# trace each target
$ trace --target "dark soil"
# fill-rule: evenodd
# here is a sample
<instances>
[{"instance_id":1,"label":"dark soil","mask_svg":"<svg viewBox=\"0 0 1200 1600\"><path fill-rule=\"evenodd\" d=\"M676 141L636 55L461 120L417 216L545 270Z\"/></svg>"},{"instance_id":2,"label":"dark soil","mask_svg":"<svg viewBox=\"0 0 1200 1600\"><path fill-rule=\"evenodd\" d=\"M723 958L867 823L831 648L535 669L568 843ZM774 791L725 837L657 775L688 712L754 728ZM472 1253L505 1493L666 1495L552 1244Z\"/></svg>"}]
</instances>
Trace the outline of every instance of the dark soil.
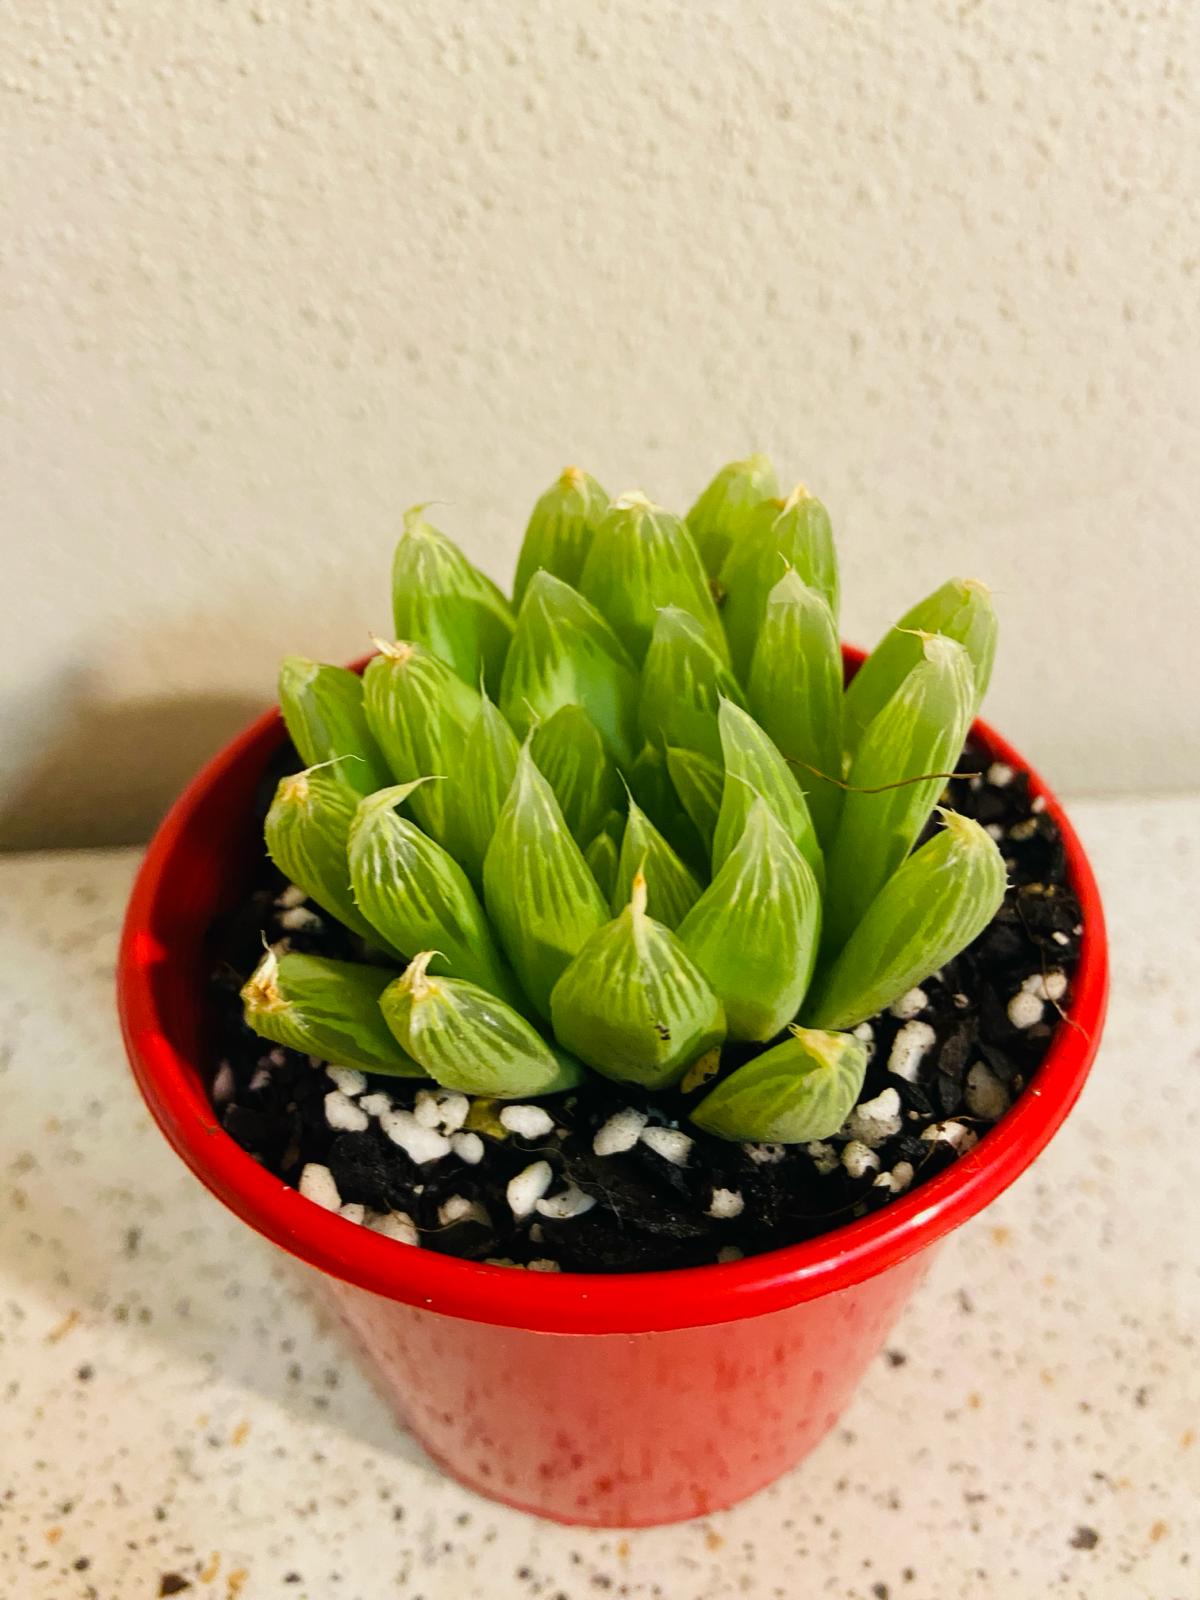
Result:
<instances>
[{"instance_id":1,"label":"dark soil","mask_svg":"<svg viewBox=\"0 0 1200 1600\"><path fill-rule=\"evenodd\" d=\"M1012 882L1001 911L977 941L896 1011L872 1019L873 1053L855 1123L822 1145L786 1146L735 1145L705 1135L686 1121L688 1097L675 1093L652 1096L593 1076L573 1093L540 1102L554 1116L553 1130L532 1140L497 1126L498 1104L471 1110L484 1153L473 1165L456 1151L418 1165L386 1135L376 1114L362 1132L337 1132L327 1121L326 1097L335 1089L323 1062L268 1045L243 1025L237 991L261 954L263 937L303 950L352 959L361 953L353 936L296 898L264 857L259 882L237 913L214 930L214 1098L225 1130L268 1169L297 1187L305 1166L329 1169L342 1205L366 1207L366 1224L402 1229L411 1220L423 1246L468 1259L584 1271L650 1270L729 1259L812 1237L880 1206L950 1165L1027 1088L1067 1005L1081 934L1079 906L1067 885L1063 845L1051 817L1032 808L1024 774L992 767L968 748L958 769L985 775L949 784L949 805L997 830ZM609 1118L631 1108L646 1114L648 1127L680 1128L692 1142L681 1165L640 1139L622 1153L597 1155L592 1140ZM515 1215L506 1192L509 1180L543 1160L554 1174L543 1205L574 1186L595 1203L568 1216ZM424 1090L423 1115L437 1114L426 1083L376 1075L361 1094L384 1092L397 1109L412 1109ZM733 1067L759 1047L727 1047L722 1067Z\"/></svg>"}]
</instances>

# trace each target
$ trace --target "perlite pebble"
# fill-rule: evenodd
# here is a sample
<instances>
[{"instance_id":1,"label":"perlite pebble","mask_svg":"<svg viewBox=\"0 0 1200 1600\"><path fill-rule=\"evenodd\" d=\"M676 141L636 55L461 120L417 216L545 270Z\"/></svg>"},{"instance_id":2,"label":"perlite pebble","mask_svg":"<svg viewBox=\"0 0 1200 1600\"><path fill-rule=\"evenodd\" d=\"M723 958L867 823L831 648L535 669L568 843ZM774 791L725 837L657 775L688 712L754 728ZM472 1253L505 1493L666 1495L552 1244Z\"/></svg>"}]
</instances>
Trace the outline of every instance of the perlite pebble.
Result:
<instances>
[{"instance_id":1,"label":"perlite pebble","mask_svg":"<svg viewBox=\"0 0 1200 1600\"><path fill-rule=\"evenodd\" d=\"M554 1124L552 1116L542 1107L524 1104L511 1104L503 1107L499 1113L499 1121L509 1131L529 1140L543 1138L552 1132Z\"/></svg>"},{"instance_id":2,"label":"perlite pebble","mask_svg":"<svg viewBox=\"0 0 1200 1600\"><path fill-rule=\"evenodd\" d=\"M889 1172L880 1172L873 1182L873 1187L885 1188L895 1195L904 1192L911 1184L914 1174L914 1170L911 1164L905 1161L900 1161Z\"/></svg>"},{"instance_id":3,"label":"perlite pebble","mask_svg":"<svg viewBox=\"0 0 1200 1600\"><path fill-rule=\"evenodd\" d=\"M909 1021L902 1026L895 1036L888 1059L888 1071L910 1082L917 1082L921 1061L936 1041L936 1032L930 1024L920 1021Z\"/></svg>"},{"instance_id":4,"label":"perlite pebble","mask_svg":"<svg viewBox=\"0 0 1200 1600\"><path fill-rule=\"evenodd\" d=\"M990 1120L996 1120L1008 1109L1010 1098L1007 1088L983 1061L973 1064L967 1072L964 1091L964 1097L967 1108L973 1115Z\"/></svg>"},{"instance_id":5,"label":"perlite pebble","mask_svg":"<svg viewBox=\"0 0 1200 1600\"><path fill-rule=\"evenodd\" d=\"M860 1178L880 1168L880 1160L877 1154L861 1141L851 1140L842 1150L842 1163L847 1173L853 1178Z\"/></svg>"},{"instance_id":6,"label":"perlite pebble","mask_svg":"<svg viewBox=\"0 0 1200 1600\"><path fill-rule=\"evenodd\" d=\"M435 1091L423 1089L417 1092L412 1113L416 1121L424 1128L437 1129L441 1120L439 1097Z\"/></svg>"},{"instance_id":7,"label":"perlite pebble","mask_svg":"<svg viewBox=\"0 0 1200 1600\"><path fill-rule=\"evenodd\" d=\"M305 904L309 898L306 892L296 884L289 884L275 899L274 903L278 908L289 909Z\"/></svg>"},{"instance_id":8,"label":"perlite pebble","mask_svg":"<svg viewBox=\"0 0 1200 1600\"><path fill-rule=\"evenodd\" d=\"M863 1022L853 1029L853 1036L867 1046L867 1061L868 1065L874 1059L876 1048L874 1028L870 1022Z\"/></svg>"},{"instance_id":9,"label":"perlite pebble","mask_svg":"<svg viewBox=\"0 0 1200 1600\"><path fill-rule=\"evenodd\" d=\"M451 1137L452 1151L465 1163L471 1165L479 1164L484 1154L484 1145L480 1136L474 1132L455 1132Z\"/></svg>"},{"instance_id":10,"label":"perlite pebble","mask_svg":"<svg viewBox=\"0 0 1200 1600\"><path fill-rule=\"evenodd\" d=\"M228 1061L222 1061L214 1078L212 1089L212 1097L216 1105L223 1105L233 1098L236 1087L236 1080L231 1066Z\"/></svg>"},{"instance_id":11,"label":"perlite pebble","mask_svg":"<svg viewBox=\"0 0 1200 1600\"><path fill-rule=\"evenodd\" d=\"M744 1211L744 1199L740 1191L718 1187L713 1189L707 1213L712 1218L722 1220L736 1218Z\"/></svg>"},{"instance_id":12,"label":"perlite pebble","mask_svg":"<svg viewBox=\"0 0 1200 1600\"><path fill-rule=\"evenodd\" d=\"M539 1161L529 1165L509 1181L506 1190L506 1198L513 1215L519 1219L531 1215L553 1181L553 1172L548 1161Z\"/></svg>"},{"instance_id":13,"label":"perlite pebble","mask_svg":"<svg viewBox=\"0 0 1200 1600\"><path fill-rule=\"evenodd\" d=\"M536 1203L536 1209L539 1214L549 1218L562 1220L581 1215L591 1210L595 1203L595 1198L585 1193L572 1183L562 1192L548 1198L539 1198Z\"/></svg>"},{"instance_id":14,"label":"perlite pebble","mask_svg":"<svg viewBox=\"0 0 1200 1600\"><path fill-rule=\"evenodd\" d=\"M298 1188L301 1195L328 1210L333 1211L340 1210L341 1199L336 1182L329 1168L323 1164L309 1162L301 1171Z\"/></svg>"},{"instance_id":15,"label":"perlite pebble","mask_svg":"<svg viewBox=\"0 0 1200 1600\"><path fill-rule=\"evenodd\" d=\"M468 1220L486 1224L490 1221L486 1208L477 1201L461 1195L451 1195L440 1205L438 1212L439 1225L448 1226Z\"/></svg>"},{"instance_id":16,"label":"perlite pebble","mask_svg":"<svg viewBox=\"0 0 1200 1600\"><path fill-rule=\"evenodd\" d=\"M561 1263L550 1258L534 1258L527 1263L527 1270L535 1272L554 1273L562 1271Z\"/></svg>"},{"instance_id":17,"label":"perlite pebble","mask_svg":"<svg viewBox=\"0 0 1200 1600\"><path fill-rule=\"evenodd\" d=\"M819 1175L827 1175L837 1169L840 1164L840 1155L833 1144L823 1141L814 1141L806 1145L806 1152L812 1159Z\"/></svg>"},{"instance_id":18,"label":"perlite pebble","mask_svg":"<svg viewBox=\"0 0 1200 1600\"><path fill-rule=\"evenodd\" d=\"M422 1164L440 1160L451 1152L451 1143L444 1135L420 1123L412 1112L396 1108L385 1113L380 1119L381 1129L387 1137L404 1151L415 1163Z\"/></svg>"},{"instance_id":19,"label":"perlite pebble","mask_svg":"<svg viewBox=\"0 0 1200 1600\"><path fill-rule=\"evenodd\" d=\"M970 1150L978 1141L978 1136L964 1124L955 1120L949 1120L931 1125L923 1130L920 1136L923 1141L928 1142L942 1141L960 1153Z\"/></svg>"},{"instance_id":20,"label":"perlite pebble","mask_svg":"<svg viewBox=\"0 0 1200 1600\"><path fill-rule=\"evenodd\" d=\"M743 1144L742 1148L749 1159L759 1165L772 1165L781 1162L786 1154L787 1148L784 1144L759 1142Z\"/></svg>"},{"instance_id":21,"label":"perlite pebble","mask_svg":"<svg viewBox=\"0 0 1200 1600\"><path fill-rule=\"evenodd\" d=\"M362 1203L352 1202L343 1204L340 1208L339 1215L344 1219L361 1225L365 1218L365 1207Z\"/></svg>"},{"instance_id":22,"label":"perlite pebble","mask_svg":"<svg viewBox=\"0 0 1200 1600\"><path fill-rule=\"evenodd\" d=\"M918 986L910 989L889 1007L892 1016L903 1021L910 1020L918 1015L929 1004L926 992Z\"/></svg>"},{"instance_id":23,"label":"perlite pebble","mask_svg":"<svg viewBox=\"0 0 1200 1600\"><path fill-rule=\"evenodd\" d=\"M334 1089L325 1096L324 1105L326 1122L331 1129L342 1132L364 1132L369 1124L368 1114L357 1104L339 1089Z\"/></svg>"},{"instance_id":24,"label":"perlite pebble","mask_svg":"<svg viewBox=\"0 0 1200 1600\"><path fill-rule=\"evenodd\" d=\"M657 1126L649 1126L642 1129L640 1136L641 1142L665 1160L677 1166L683 1166L687 1164L694 1141L680 1130Z\"/></svg>"},{"instance_id":25,"label":"perlite pebble","mask_svg":"<svg viewBox=\"0 0 1200 1600\"><path fill-rule=\"evenodd\" d=\"M1034 1026L1042 1020L1044 1013L1044 1003L1040 998L1029 990L1023 988L1010 999L1006 1008L1009 1021L1017 1030L1024 1030Z\"/></svg>"},{"instance_id":26,"label":"perlite pebble","mask_svg":"<svg viewBox=\"0 0 1200 1600\"><path fill-rule=\"evenodd\" d=\"M327 1075L344 1095L351 1097L361 1094L367 1088L367 1079L365 1074L357 1069L334 1066L326 1066Z\"/></svg>"},{"instance_id":27,"label":"perlite pebble","mask_svg":"<svg viewBox=\"0 0 1200 1600\"><path fill-rule=\"evenodd\" d=\"M414 1246L418 1246L420 1242L418 1230L410 1215L405 1212L394 1211L386 1213L367 1213L366 1225L369 1229L397 1242Z\"/></svg>"},{"instance_id":28,"label":"perlite pebble","mask_svg":"<svg viewBox=\"0 0 1200 1600\"><path fill-rule=\"evenodd\" d=\"M381 1117L393 1108L391 1098L386 1092L376 1092L361 1097L357 1102L359 1106L371 1116Z\"/></svg>"},{"instance_id":29,"label":"perlite pebble","mask_svg":"<svg viewBox=\"0 0 1200 1600\"><path fill-rule=\"evenodd\" d=\"M623 1153L633 1148L648 1120L645 1114L631 1107L614 1114L597 1130L593 1140L593 1152L602 1157Z\"/></svg>"},{"instance_id":30,"label":"perlite pebble","mask_svg":"<svg viewBox=\"0 0 1200 1600\"><path fill-rule=\"evenodd\" d=\"M852 1140L856 1140L873 1149L884 1143L886 1139L899 1132L902 1126L901 1104L898 1092L890 1087L885 1089L877 1096L856 1106L847 1121L846 1130Z\"/></svg>"},{"instance_id":31,"label":"perlite pebble","mask_svg":"<svg viewBox=\"0 0 1200 1600\"><path fill-rule=\"evenodd\" d=\"M282 911L278 919L280 926L290 932L309 932L318 930L323 926L322 919L305 905L299 905Z\"/></svg>"},{"instance_id":32,"label":"perlite pebble","mask_svg":"<svg viewBox=\"0 0 1200 1600\"><path fill-rule=\"evenodd\" d=\"M1015 775L1014 770L1009 764L1002 762L995 762L987 769L986 778L987 782L994 787L1001 788L1006 787L1011 784Z\"/></svg>"}]
</instances>

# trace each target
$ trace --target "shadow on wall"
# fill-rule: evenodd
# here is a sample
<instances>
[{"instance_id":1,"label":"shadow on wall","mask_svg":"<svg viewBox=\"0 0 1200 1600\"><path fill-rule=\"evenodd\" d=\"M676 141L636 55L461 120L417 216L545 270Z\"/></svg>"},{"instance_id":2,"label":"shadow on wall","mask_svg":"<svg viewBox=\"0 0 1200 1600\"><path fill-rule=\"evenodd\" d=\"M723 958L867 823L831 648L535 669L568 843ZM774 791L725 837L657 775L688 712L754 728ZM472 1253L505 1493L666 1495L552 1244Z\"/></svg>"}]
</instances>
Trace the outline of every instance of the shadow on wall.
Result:
<instances>
[{"instance_id":1,"label":"shadow on wall","mask_svg":"<svg viewBox=\"0 0 1200 1600\"><path fill-rule=\"evenodd\" d=\"M176 795L210 755L265 708L265 700L226 694L104 701L82 672L62 688L56 711L41 714L45 729L31 758L9 773L0 792L0 851L125 845L145 842Z\"/></svg>"}]
</instances>

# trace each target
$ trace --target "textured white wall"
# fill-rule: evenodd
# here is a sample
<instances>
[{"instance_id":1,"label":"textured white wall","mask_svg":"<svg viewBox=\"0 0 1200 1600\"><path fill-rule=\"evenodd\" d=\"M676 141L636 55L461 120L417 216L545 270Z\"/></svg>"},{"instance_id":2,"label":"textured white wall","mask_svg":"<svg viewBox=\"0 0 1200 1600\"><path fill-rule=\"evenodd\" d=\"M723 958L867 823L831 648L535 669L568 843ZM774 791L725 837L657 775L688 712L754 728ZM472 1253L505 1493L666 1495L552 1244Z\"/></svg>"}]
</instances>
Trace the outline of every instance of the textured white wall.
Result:
<instances>
[{"instance_id":1,"label":"textured white wall","mask_svg":"<svg viewBox=\"0 0 1200 1600\"><path fill-rule=\"evenodd\" d=\"M387 565L401 507L434 496L454 502L438 518L496 576L507 576L528 505L567 460L681 507L722 460L760 446L827 500L841 534L848 636L869 641L906 602L953 572L984 576L997 588L1005 635L989 713L1068 791L1200 783L1196 525L1198 170L1194 86L1200 19L1194 0L759 1L754 4L312 0L79 0L5 7L0 39L4 116L3 540L0 843L138 837L189 768L271 692L275 658L286 649L345 659L388 622Z\"/></svg>"}]
</instances>

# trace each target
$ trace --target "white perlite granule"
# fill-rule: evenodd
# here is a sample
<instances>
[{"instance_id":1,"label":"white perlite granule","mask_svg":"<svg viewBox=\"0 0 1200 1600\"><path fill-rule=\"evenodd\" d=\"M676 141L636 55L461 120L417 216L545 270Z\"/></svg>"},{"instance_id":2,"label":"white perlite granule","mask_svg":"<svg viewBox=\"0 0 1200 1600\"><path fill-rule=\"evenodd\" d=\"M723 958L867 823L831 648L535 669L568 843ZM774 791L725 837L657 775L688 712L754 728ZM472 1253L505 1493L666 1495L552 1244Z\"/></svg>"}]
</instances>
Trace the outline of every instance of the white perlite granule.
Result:
<instances>
[{"instance_id":1,"label":"white perlite granule","mask_svg":"<svg viewBox=\"0 0 1200 1600\"><path fill-rule=\"evenodd\" d=\"M561 1272L562 1268L560 1263L550 1258L534 1258L527 1263L527 1270L535 1272L552 1273Z\"/></svg>"},{"instance_id":2,"label":"white perlite granule","mask_svg":"<svg viewBox=\"0 0 1200 1600\"><path fill-rule=\"evenodd\" d=\"M740 1215L744 1209L744 1200L740 1191L717 1187L713 1189L710 1204L706 1214L715 1219L732 1219Z\"/></svg>"},{"instance_id":3,"label":"white perlite granule","mask_svg":"<svg viewBox=\"0 0 1200 1600\"><path fill-rule=\"evenodd\" d=\"M476 1132L468 1131L466 1132L455 1132L451 1137L452 1150L464 1163L472 1165L478 1164L484 1156L484 1146L481 1138Z\"/></svg>"},{"instance_id":4,"label":"white perlite granule","mask_svg":"<svg viewBox=\"0 0 1200 1600\"><path fill-rule=\"evenodd\" d=\"M1024 1030L1034 1026L1042 1020L1044 1013L1044 1001L1028 989L1022 988L1009 1001L1006 1009L1010 1023L1019 1030Z\"/></svg>"},{"instance_id":5,"label":"white perlite granule","mask_svg":"<svg viewBox=\"0 0 1200 1600\"><path fill-rule=\"evenodd\" d=\"M469 1113L470 1103L466 1096L456 1091L432 1090L422 1089L417 1093L412 1114L422 1126L448 1134L462 1127Z\"/></svg>"},{"instance_id":6,"label":"white perlite granule","mask_svg":"<svg viewBox=\"0 0 1200 1600\"><path fill-rule=\"evenodd\" d=\"M910 1186L914 1175L914 1170L911 1164L900 1160L890 1172L880 1172L874 1180L873 1186L887 1189L894 1194L900 1194Z\"/></svg>"},{"instance_id":7,"label":"white perlite granule","mask_svg":"<svg viewBox=\"0 0 1200 1600\"><path fill-rule=\"evenodd\" d=\"M876 1148L902 1128L901 1104L898 1092L890 1087L884 1089L878 1096L855 1107L847 1121L845 1129L850 1138L858 1141L872 1149Z\"/></svg>"},{"instance_id":8,"label":"white perlite granule","mask_svg":"<svg viewBox=\"0 0 1200 1600\"><path fill-rule=\"evenodd\" d=\"M939 1141L944 1142L960 1153L970 1150L978 1141L977 1135L964 1124L955 1120L948 1120L941 1123L931 1125L923 1130L920 1136L923 1141L930 1142Z\"/></svg>"},{"instance_id":9,"label":"white perlite granule","mask_svg":"<svg viewBox=\"0 0 1200 1600\"><path fill-rule=\"evenodd\" d=\"M438 1217L440 1226L449 1226L467 1220L487 1224L490 1220L487 1210L480 1202L461 1195L451 1195L439 1206Z\"/></svg>"},{"instance_id":10,"label":"white perlite granule","mask_svg":"<svg viewBox=\"0 0 1200 1600\"><path fill-rule=\"evenodd\" d=\"M645 1114L631 1107L614 1114L597 1130L593 1142L593 1152L602 1157L622 1153L633 1148L648 1120Z\"/></svg>"},{"instance_id":11,"label":"white perlite granule","mask_svg":"<svg viewBox=\"0 0 1200 1600\"><path fill-rule=\"evenodd\" d=\"M278 919L280 926L290 932L311 931L322 927L322 919L305 905L299 905L282 911Z\"/></svg>"},{"instance_id":12,"label":"white perlite granule","mask_svg":"<svg viewBox=\"0 0 1200 1600\"><path fill-rule=\"evenodd\" d=\"M987 769L986 778L987 782L994 787L1001 788L1006 787L1011 784L1015 775L1013 767L1004 762L995 762Z\"/></svg>"},{"instance_id":13,"label":"white perlite granule","mask_svg":"<svg viewBox=\"0 0 1200 1600\"><path fill-rule=\"evenodd\" d=\"M222 1061L214 1078L212 1090L212 1098L217 1105L224 1104L232 1098L236 1088L236 1080L231 1066L228 1061Z\"/></svg>"},{"instance_id":14,"label":"white perlite granule","mask_svg":"<svg viewBox=\"0 0 1200 1600\"><path fill-rule=\"evenodd\" d=\"M413 1113L402 1109L395 1109L384 1113L380 1119L381 1128L385 1135L405 1152L415 1163L422 1164L439 1160L451 1152L451 1143L444 1135L419 1123Z\"/></svg>"},{"instance_id":15,"label":"white perlite granule","mask_svg":"<svg viewBox=\"0 0 1200 1600\"><path fill-rule=\"evenodd\" d=\"M536 1202L536 1209L539 1214L549 1218L562 1220L572 1218L590 1211L596 1203L594 1197L588 1195L572 1183L562 1192L548 1198L539 1198Z\"/></svg>"},{"instance_id":16,"label":"white perlite granule","mask_svg":"<svg viewBox=\"0 0 1200 1600\"><path fill-rule=\"evenodd\" d=\"M542 1138L550 1134L554 1126L553 1118L544 1108L525 1104L511 1104L504 1107L499 1114L500 1123L511 1132L530 1140Z\"/></svg>"},{"instance_id":17,"label":"white perlite granule","mask_svg":"<svg viewBox=\"0 0 1200 1600\"><path fill-rule=\"evenodd\" d=\"M366 1130L369 1124L368 1114L357 1104L339 1089L334 1089L325 1096L324 1107L326 1122L331 1129L343 1132L361 1132Z\"/></svg>"},{"instance_id":18,"label":"white perlite granule","mask_svg":"<svg viewBox=\"0 0 1200 1600\"><path fill-rule=\"evenodd\" d=\"M362 1096L357 1102L359 1106L371 1116L381 1117L392 1109L391 1097L385 1092L381 1091Z\"/></svg>"},{"instance_id":19,"label":"white perlite granule","mask_svg":"<svg viewBox=\"0 0 1200 1600\"><path fill-rule=\"evenodd\" d=\"M758 1165L768 1165L775 1164L783 1160L786 1154L787 1147L782 1143L745 1143L742 1148L749 1159Z\"/></svg>"},{"instance_id":20,"label":"white perlite granule","mask_svg":"<svg viewBox=\"0 0 1200 1600\"><path fill-rule=\"evenodd\" d=\"M680 1130L657 1126L646 1126L640 1133L641 1142L665 1160L677 1166L683 1166L687 1164L694 1141Z\"/></svg>"},{"instance_id":21,"label":"white perlite granule","mask_svg":"<svg viewBox=\"0 0 1200 1600\"><path fill-rule=\"evenodd\" d=\"M528 1216L534 1212L538 1202L545 1194L553 1180L553 1172L548 1161L539 1161L528 1166L510 1180L506 1190L506 1198L513 1215L519 1219Z\"/></svg>"},{"instance_id":22,"label":"white perlite granule","mask_svg":"<svg viewBox=\"0 0 1200 1600\"><path fill-rule=\"evenodd\" d=\"M424 1129L437 1129L441 1119L439 1097L434 1091L423 1089L416 1093L412 1114L415 1119Z\"/></svg>"},{"instance_id":23,"label":"white perlite granule","mask_svg":"<svg viewBox=\"0 0 1200 1600\"><path fill-rule=\"evenodd\" d=\"M420 1242L418 1230L410 1215L405 1212L394 1211L387 1213L367 1212L366 1226L372 1230L397 1242L413 1246L419 1246Z\"/></svg>"},{"instance_id":24,"label":"white perlite granule","mask_svg":"<svg viewBox=\"0 0 1200 1600\"><path fill-rule=\"evenodd\" d=\"M973 1115L990 1120L997 1120L1009 1107L1010 1097L1007 1088L984 1062L980 1061L973 1064L968 1070L965 1081L964 1098L967 1108Z\"/></svg>"},{"instance_id":25,"label":"white perlite granule","mask_svg":"<svg viewBox=\"0 0 1200 1600\"><path fill-rule=\"evenodd\" d=\"M806 1144L806 1152L812 1159L819 1175L827 1175L835 1170L840 1164L840 1155L833 1144L823 1141L816 1141Z\"/></svg>"},{"instance_id":26,"label":"white perlite granule","mask_svg":"<svg viewBox=\"0 0 1200 1600\"><path fill-rule=\"evenodd\" d=\"M278 907L285 909L291 909L306 903L309 897L305 891L297 885L289 884L280 894L276 896L274 904Z\"/></svg>"},{"instance_id":27,"label":"white perlite granule","mask_svg":"<svg viewBox=\"0 0 1200 1600\"><path fill-rule=\"evenodd\" d=\"M927 993L921 987L913 987L892 1004L889 1009L892 1016L903 1021L910 1020L918 1015L928 1004Z\"/></svg>"},{"instance_id":28,"label":"white perlite granule","mask_svg":"<svg viewBox=\"0 0 1200 1600\"><path fill-rule=\"evenodd\" d=\"M877 1154L862 1142L857 1140L851 1140L842 1151L842 1164L849 1175L854 1178L865 1177L869 1172L879 1170L880 1160Z\"/></svg>"},{"instance_id":29,"label":"white perlite granule","mask_svg":"<svg viewBox=\"0 0 1200 1600\"><path fill-rule=\"evenodd\" d=\"M921 1061L936 1041L936 1032L930 1024L920 1021L909 1021L902 1026L895 1036L888 1059L888 1071L910 1082L917 1082Z\"/></svg>"},{"instance_id":30,"label":"white perlite granule","mask_svg":"<svg viewBox=\"0 0 1200 1600\"><path fill-rule=\"evenodd\" d=\"M330 1211L339 1211L341 1204L341 1200L337 1185L329 1168L323 1164L309 1162L305 1165L300 1174L299 1191L304 1197Z\"/></svg>"},{"instance_id":31,"label":"white perlite granule","mask_svg":"<svg viewBox=\"0 0 1200 1600\"><path fill-rule=\"evenodd\" d=\"M367 1088L367 1079L365 1074L357 1069L328 1065L325 1070L328 1076L343 1094L352 1097L360 1094Z\"/></svg>"},{"instance_id":32,"label":"white perlite granule","mask_svg":"<svg viewBox=\"0 0 1200 1600\"><path fill-rule=\"evenodd\" d=\"M853 1036L867 1046L867 1064L871 1063L875 1056L876 1048L874 1028L870 1022L863 1022L853 1029Z\"/></svg>"},{"instance_id":33,"label":"white perlite granule","mask_svg":"<svg viewBox=\"0 0 1200 1600\"><path fill-rule=\"evenodd\" d=\"M735 1262L744 1258L744 1252L735 1245L725 1245L718 1250L716 1258L717 1263L724 1264Z\"/></svg>"},{"instance_id":34,"label":"white perlite granule","mask_svg":"<svg viewBox=\"0 0 1200 1600\"><path fill-rule=\"evenodd\" d=\"M340 1208L339 1215L344 1219L361 1225L365 1218L365 1207L362 1203L353 1202L343 1204Z\"/></svg>"}]
</instances>

